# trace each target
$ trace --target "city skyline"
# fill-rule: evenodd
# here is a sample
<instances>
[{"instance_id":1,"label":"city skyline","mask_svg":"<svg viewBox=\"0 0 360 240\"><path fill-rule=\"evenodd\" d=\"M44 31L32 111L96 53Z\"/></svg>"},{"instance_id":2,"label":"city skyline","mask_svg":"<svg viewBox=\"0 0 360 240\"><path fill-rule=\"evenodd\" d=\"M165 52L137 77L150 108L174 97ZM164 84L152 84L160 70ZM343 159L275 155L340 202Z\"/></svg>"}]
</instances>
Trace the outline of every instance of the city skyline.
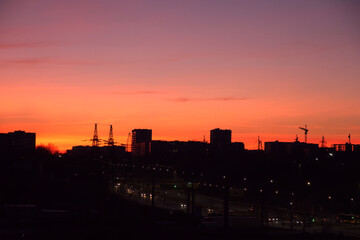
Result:
<instances>
[{"instance_id":1,"label":"city skyline","mask_svg":"<svg viewBox=\"0 0 360 240\"><path fill-rule=\"evenodd\" d=\"M165 140L197 140L210 139L210 128L232 129L232 140L244 142L247 149L256 149L258 135L262 141L294 141L297 134L300 141L304 140L303 131L298 128L307 124L309 129L308 142L319 143L324 135L328 145L346 142L350 132L353 144L359 144L360 134L360 80L360 32L359 1L232 1L150 1L76 1L52 1L38 0L24 1L2 1L0 5L0 102L0 133L21 130L37 133L37 145L55 144L61 151L85 143L81 140L92 138L93 123L99 123L99 138L107 138L110 124L114 125L114 137L118 142L125 143L131 129L148 128L154 130L154 139Z\"/></svg>"},{"instance_id":2,"label":"city skyline","mask_svg":"<svg viewBox=\"0 0 360 240\"><path fill-rule=\"evenodd\" d=\"M243 143L242 141L236 140L231 137L232 133L232 129L223 129L215 128L210 130L209 130L207 134L204 134L203 139L177 139L173 138L169 139L163 139L155 138L149 141L173 141L188 142L192 141L201 142L211 143L211 132L213 131L230 132L230 138L227 140L233 143ZM245 149L250 150L255 150L259 149L259 141L261 141L262 150L264 150L266 142L277 142L277 141L286 143L299 142L305 143L305 135L301 136L300 137L297 133L295 138L289 141L285 139L278 138L274 139L264 138L257 137L256 147L255 145L250 147L245 145ZM95 136L91 136L91 137L81 140L79 144L72 145L66 148L61 149L53 143L49 143L45 144L36 142L36 146L47 147L53 151L57 151L64 152L71 149L75 146L91 146ZM108 126L112 137L115 142L114 146L126 146L131 143L134 139L134 131L150 131L150 139L152 130L153 129L132 129L128 134L127 139L123 142L119 142L113 135L113 130L112 125L102 124ZM326 138L324 137L324 142L321 141L317 142L306 142L310 144L315 144L319 146L319 147L323 147L323 145L328 148L334 148L335 150L335 145L343 145L350 142L354 145L358 145L358 139L354 139L350 133L347 137L347 141L336 142L329 144ZM98 134L99 130L97 122L95 128L96 129L98 146L108 146L107 140L110 135L109 131L107 136L101 136ZM14 132L27 132L22 130L14 130ZM0 134L6 134L5 132ZM11 131L7 133L12 133Z\"/></svg>"}]
</instances>

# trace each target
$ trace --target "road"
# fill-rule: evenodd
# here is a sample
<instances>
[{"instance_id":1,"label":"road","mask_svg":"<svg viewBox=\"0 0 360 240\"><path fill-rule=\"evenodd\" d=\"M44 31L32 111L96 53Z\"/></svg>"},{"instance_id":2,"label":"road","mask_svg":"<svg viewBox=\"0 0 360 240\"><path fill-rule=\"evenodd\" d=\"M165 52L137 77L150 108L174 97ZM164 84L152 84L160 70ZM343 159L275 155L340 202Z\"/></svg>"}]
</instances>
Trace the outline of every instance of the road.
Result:
<instances>
[{"instance_id":1,"label":"road","mask_svg":"<svg viewBox=\"0 0 360 240\"><path fill-rule=\"evenodd\" d=\"M162 185L173 186L178 186L176 187L161 187L156 184L155 199L155 204L157 207L187 212L187 194L184 187L179 187L184 185L184 181L180 179L172 179L167 181ZM115 184L114 189L115 192L142 204L151 205L152 203L151 189L152 185L144 182L150 182L143 179L133 178L135 179L127 179L127 182L119 181ZM317 223L305 227L301 221L298 221L298 224L293 224L293 230L299 232L305 231L309 233L314 233L325 232L343 235L353 237L360 237L360 226L357 225L333 224L325 226L321 224ZM197 209L201 209L201 215L206 216L210 214L215 215L223 215L223 199L219 197L209 196L195 192L195 205ZM289 221L289 210L284 208L268 208L266 216L276 216L279 221L272 221L265 223L270 227L276 228L291 229L291 225ZM256 216L260 219L259 213L248 211L252 208L255 209L260 207L250 203L235 201L229 201L229 208L230 216ZM222 195L221 191L218 195L218 196ZM190 204L191 202L191 195L190 197Z\"/></svg>"}]
</instances>

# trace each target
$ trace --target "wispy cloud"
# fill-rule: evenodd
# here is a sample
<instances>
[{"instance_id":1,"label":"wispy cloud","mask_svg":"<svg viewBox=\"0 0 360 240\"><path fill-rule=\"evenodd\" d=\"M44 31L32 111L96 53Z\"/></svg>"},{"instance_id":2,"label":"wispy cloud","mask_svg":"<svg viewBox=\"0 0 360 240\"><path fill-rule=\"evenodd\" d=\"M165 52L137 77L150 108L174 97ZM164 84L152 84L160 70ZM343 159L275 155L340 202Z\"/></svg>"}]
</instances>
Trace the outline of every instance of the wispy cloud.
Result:
<instances>
[{"instance_id":1,"label":"wispy cloud","mask_svg":"<svg viewBox=\"0 0 360 240\"><path fill-rule=\"evenodd\" d=\"M37 58L29 58L9 59L2 59L0 60L0 64L8 64L12 65L19 64L24 65L45 64L49 64L68 65L88 65L109 64L113 64L109 62L96 61L82 60L75 60L57 59L49 57L39 57Z\"/></svg>"},{"instance_id":2,"label":"wispy cloud","mask_svg":"<svg viewBox=\"0 0 360 240\"><path fill-rule=\"evenodd\" d=\"M184 102L199 101L197 102L206 101L239 101L248 100L248 98L242 97L241 98L237 97L226 97L208 98L185 98L179 97L181 98L176 98L168 99L169 101L176 102Z\"/></svg>"},{"instance_id":3,"label":"wispy cloud","mask_svg":"<svg viewBox=\"0 0 360 240\"><path fill-rule=\"evenodd\" d=\"M111 94L122 95L154 95L164 94L168 93L164 91L160 91L144 90L140 90L138 91L112 91L108 92Z\"/></svg>"},{"instance_id":4,"label":"wispy cloud","mask_svg":"<svg viewBox=\"0 0 360 240\"><path fill-rule=\"evenodd\" d=\"M0 49L8 49L25 48L36 48L47 47L51 47L55 46L64 45L59 43L53 42L21 42L19 43L0 43Z\"/></svg>"},{"instance_id":5,"label":"wispy cloud","mask_svg":"<svg viewBox=\"0 0 360 240\"><path fill-rule=\"evenodd\" d=\"M7 113L2 112L1 115L0 123L2 124L19 123L43 123L47 121L48 120L43 117L40 117L40 116L36 114L26 113Z\"/></svg>"},{"instance_id":6,"label":"wispy cloud","mask_svg":"<svg viewBox=\"0 0 360 240\"><path fill-rule=\"evenodd\" d=\"M207 58L212 57L217 55L217 53L215 52L196 52L198 53L194 53L184 54L180 55L165 59L164 58L164 62L176 62L195 59Z\"/></svg>"},{"instance_id":7,"label":"wispy cloud","mask_svg":"<svg viewBox=\"0 0 360 240\"><path fill-rule=\"evenodd\" d=\"M48 63L50 59L48 58L27 58L23 59L8 59L0 60L0 64L30 64L28 65L37 64Z\"/></svg>"}]
</instances>

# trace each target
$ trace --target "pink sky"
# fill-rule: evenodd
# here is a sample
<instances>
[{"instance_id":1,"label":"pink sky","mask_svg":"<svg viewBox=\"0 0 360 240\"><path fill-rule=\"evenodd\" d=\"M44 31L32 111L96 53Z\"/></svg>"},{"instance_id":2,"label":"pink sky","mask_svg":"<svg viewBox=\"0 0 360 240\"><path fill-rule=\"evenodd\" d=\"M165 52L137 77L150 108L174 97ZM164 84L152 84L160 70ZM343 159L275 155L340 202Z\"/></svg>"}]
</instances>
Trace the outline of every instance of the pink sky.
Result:
<instances>
[{"instance_id":1,"label":"pink sky","mask_svg":"<svg viewBox=\"0 0 360 240\"><path fill-rule=\"evenodd\" d=\"M233 130L233 141L243 141L248 149L256 148L257 135L264 141L294 141L296 133L303 141L303 133L298 127L307 124L309 129L309 142L319 143L324 135L329 144L346 142L350 132L354 143L360 143L360 2L339 0L307 1L243 1L233 0L126 1L105 0L101 1L5 0L0 2L0 105L0 132L23 130L37 133L37 144L53 143L63 151L74 145L85 144L81 140L91 138L94 123L99 123L100 138L108 138L109 124L114 126L114 135L117 142L126 142L128 132L135 128L152 128L154 139L202 140L204 135L209 141L209 130L215 128L227 128Z\"/></svg>"}]
</instances>

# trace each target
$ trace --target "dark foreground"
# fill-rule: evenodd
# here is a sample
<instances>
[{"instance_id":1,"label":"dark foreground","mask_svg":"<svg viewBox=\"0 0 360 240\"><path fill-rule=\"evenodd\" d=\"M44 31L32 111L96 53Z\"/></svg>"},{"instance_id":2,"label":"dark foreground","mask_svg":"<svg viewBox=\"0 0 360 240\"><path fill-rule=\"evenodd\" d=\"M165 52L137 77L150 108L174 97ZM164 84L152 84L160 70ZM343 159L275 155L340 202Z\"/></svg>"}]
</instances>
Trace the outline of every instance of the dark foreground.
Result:
<instances>
[{"instance_id":1,"label":"dark foreground","mask_svg":"<svg viewBox=\"0 0 360 240\"><path fill-rule=\"evenodd\" d=\"M184 212L172 212L168 210L153 208L147 206L139 205L133 202L115 197L110 197L102 203L101 207L94 209L87 208L65 209L45 209L37 206L29 205L9 205L1 207L0 239L34 239L38 240L45 239L158 239L245 239L325 239L329 240L336 239L351 239L340 235L310 234L295 233L278 229L263 229L257 226L250 228L231 228L225 231L223 227L207 228L199 227L200 217L188 217Z\"/></svg>"}]
</instances>

